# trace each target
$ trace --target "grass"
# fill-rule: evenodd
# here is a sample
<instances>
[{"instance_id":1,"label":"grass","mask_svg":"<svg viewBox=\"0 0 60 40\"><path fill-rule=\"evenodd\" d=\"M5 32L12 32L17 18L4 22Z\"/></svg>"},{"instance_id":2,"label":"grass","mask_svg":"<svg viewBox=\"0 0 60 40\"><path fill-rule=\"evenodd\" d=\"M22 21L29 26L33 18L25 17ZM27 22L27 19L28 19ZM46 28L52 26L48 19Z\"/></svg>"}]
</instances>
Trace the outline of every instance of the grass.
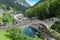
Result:
<instances>
[{"instance_id":1,"label":"grass","mask_svg":"<svg viewBox=\"0 0 60 40\"><path fill-rule=\"evenodd\" d=\"M6 36L7 32L2 30L0 30L0 40L12 40Z\"/></svg>"}]
</instances>

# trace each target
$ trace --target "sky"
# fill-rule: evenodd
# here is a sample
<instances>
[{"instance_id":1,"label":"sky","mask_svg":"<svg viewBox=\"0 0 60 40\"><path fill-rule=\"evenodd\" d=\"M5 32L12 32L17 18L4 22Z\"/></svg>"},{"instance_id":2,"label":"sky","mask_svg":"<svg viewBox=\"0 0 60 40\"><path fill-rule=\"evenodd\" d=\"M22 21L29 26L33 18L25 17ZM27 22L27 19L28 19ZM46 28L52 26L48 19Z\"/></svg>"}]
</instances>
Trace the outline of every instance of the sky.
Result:
<instances>
[{"instance_id":1,"label":"sky","mask_svg":"<svg viewBox=\"0 0 60 40\"><path fill-rule=\"evenodd\" d=\"M32 6L38 2L40 0L26 0L26 2Z\"/></svg>"}]
</instances>

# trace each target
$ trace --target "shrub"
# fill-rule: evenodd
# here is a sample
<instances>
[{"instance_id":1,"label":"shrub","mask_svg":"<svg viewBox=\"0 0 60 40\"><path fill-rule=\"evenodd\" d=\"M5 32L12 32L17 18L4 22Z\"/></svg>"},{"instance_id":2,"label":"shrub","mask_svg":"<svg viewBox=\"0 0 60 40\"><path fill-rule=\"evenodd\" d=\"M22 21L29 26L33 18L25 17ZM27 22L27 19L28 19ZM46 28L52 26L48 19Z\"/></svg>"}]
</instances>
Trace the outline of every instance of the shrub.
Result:
<instances>
[{"instance_id":1,"label":"shrub","mask_svg":"<svg viewBox=\"0 0 60 40\"><path fill-rule=\"evenodd\" d=\"M12 23L12 17L9 13L5 12L4 11L2 18L2 22L11 23Z\"/></svg>"},{"instance_id":2,"label":"shrub","mask_svg":"<svg viewBox=\"0 0 60 40\"><path fill-rule=\"evenodd\" d=\"M50 28L60 33L60 23L58 22L57 22Z\"/></svg>"}]
</instances>

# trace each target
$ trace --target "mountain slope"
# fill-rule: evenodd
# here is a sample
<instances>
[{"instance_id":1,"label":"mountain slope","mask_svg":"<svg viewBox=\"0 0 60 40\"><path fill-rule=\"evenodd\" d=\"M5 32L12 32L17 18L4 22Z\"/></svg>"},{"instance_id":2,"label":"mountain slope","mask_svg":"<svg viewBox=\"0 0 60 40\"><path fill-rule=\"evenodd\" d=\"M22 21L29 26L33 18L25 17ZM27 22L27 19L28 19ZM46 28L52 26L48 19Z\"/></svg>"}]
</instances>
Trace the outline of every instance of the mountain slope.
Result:
<instances>
[{"instance_id":1,"label":"mountain slope","mask_svg":"<svg viewBox=\"0 0 60 40\"><path fill-rule=\"evenodd\" d=\"M13 8L17 10L23 11L27 8L31 6L24 0L0 0L0 6L3 5Z\"/></svg>"},{"instance_id":2,"label":"mountain slope","mask_svg":"<svg viewBox=\"0 0 60 40\"><path fill-rule=\"evenodd\" d=\"M42 1L37 3L37 4L32 7L28 9L26 9L25 14L24 12L25 16L32 18L30 17L36 17L40 19L45 19L54 17L58 16L56 17L60 17L60 0L45 0L47 1ZM47 15L48 15L48 16L47 17Z\"/></svg>"},{"instance_id":3,"label":"mountain slope","mask_svg":"<svg viewBox=\"0 0 60 40\"><path fill-rule=\"evenodd\" d=\"M24 0L16 0L18 3L28 8L29 7L31 6Z\"/></svg>"}]
</instances>

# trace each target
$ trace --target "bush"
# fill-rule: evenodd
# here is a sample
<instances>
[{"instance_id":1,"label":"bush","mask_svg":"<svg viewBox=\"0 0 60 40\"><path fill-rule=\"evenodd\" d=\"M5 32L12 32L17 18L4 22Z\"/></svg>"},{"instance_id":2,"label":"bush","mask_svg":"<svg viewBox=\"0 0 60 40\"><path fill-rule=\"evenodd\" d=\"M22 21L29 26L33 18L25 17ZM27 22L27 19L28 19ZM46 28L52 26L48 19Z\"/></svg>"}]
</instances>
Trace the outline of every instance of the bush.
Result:
<instances>
[{"instance_id":1,"label":"bush","mask_svg":"<svg viewBox=\"0 0 60 40\"><path fill-rule=\"evenodd\" d=\"M11 23L12 23L12 17L9 13L5 12L4 11L2 18L2 22Z\"/></svg>"},{"instance_id":2,"label":"bush","mask_svg":"<svg viewBox=\"0 0 60 40\"><path fill-rule=\"evenodd\" d=\"M9 32L8 36L13 40L22 40L23 38L21 37L24 37L22 34L20 29L16 27L9 27L7 30L7 32Z\"/></svg>"},{"instance_id":3,"label":"bush","mask_svg":"<svg viewBox=\"0 0 60 40\"><path fill-rule=\"evenodd\" d=\"M50 28L60 33L60 23L58 22L57 22Z\"/></svg>"}]
</instances>

